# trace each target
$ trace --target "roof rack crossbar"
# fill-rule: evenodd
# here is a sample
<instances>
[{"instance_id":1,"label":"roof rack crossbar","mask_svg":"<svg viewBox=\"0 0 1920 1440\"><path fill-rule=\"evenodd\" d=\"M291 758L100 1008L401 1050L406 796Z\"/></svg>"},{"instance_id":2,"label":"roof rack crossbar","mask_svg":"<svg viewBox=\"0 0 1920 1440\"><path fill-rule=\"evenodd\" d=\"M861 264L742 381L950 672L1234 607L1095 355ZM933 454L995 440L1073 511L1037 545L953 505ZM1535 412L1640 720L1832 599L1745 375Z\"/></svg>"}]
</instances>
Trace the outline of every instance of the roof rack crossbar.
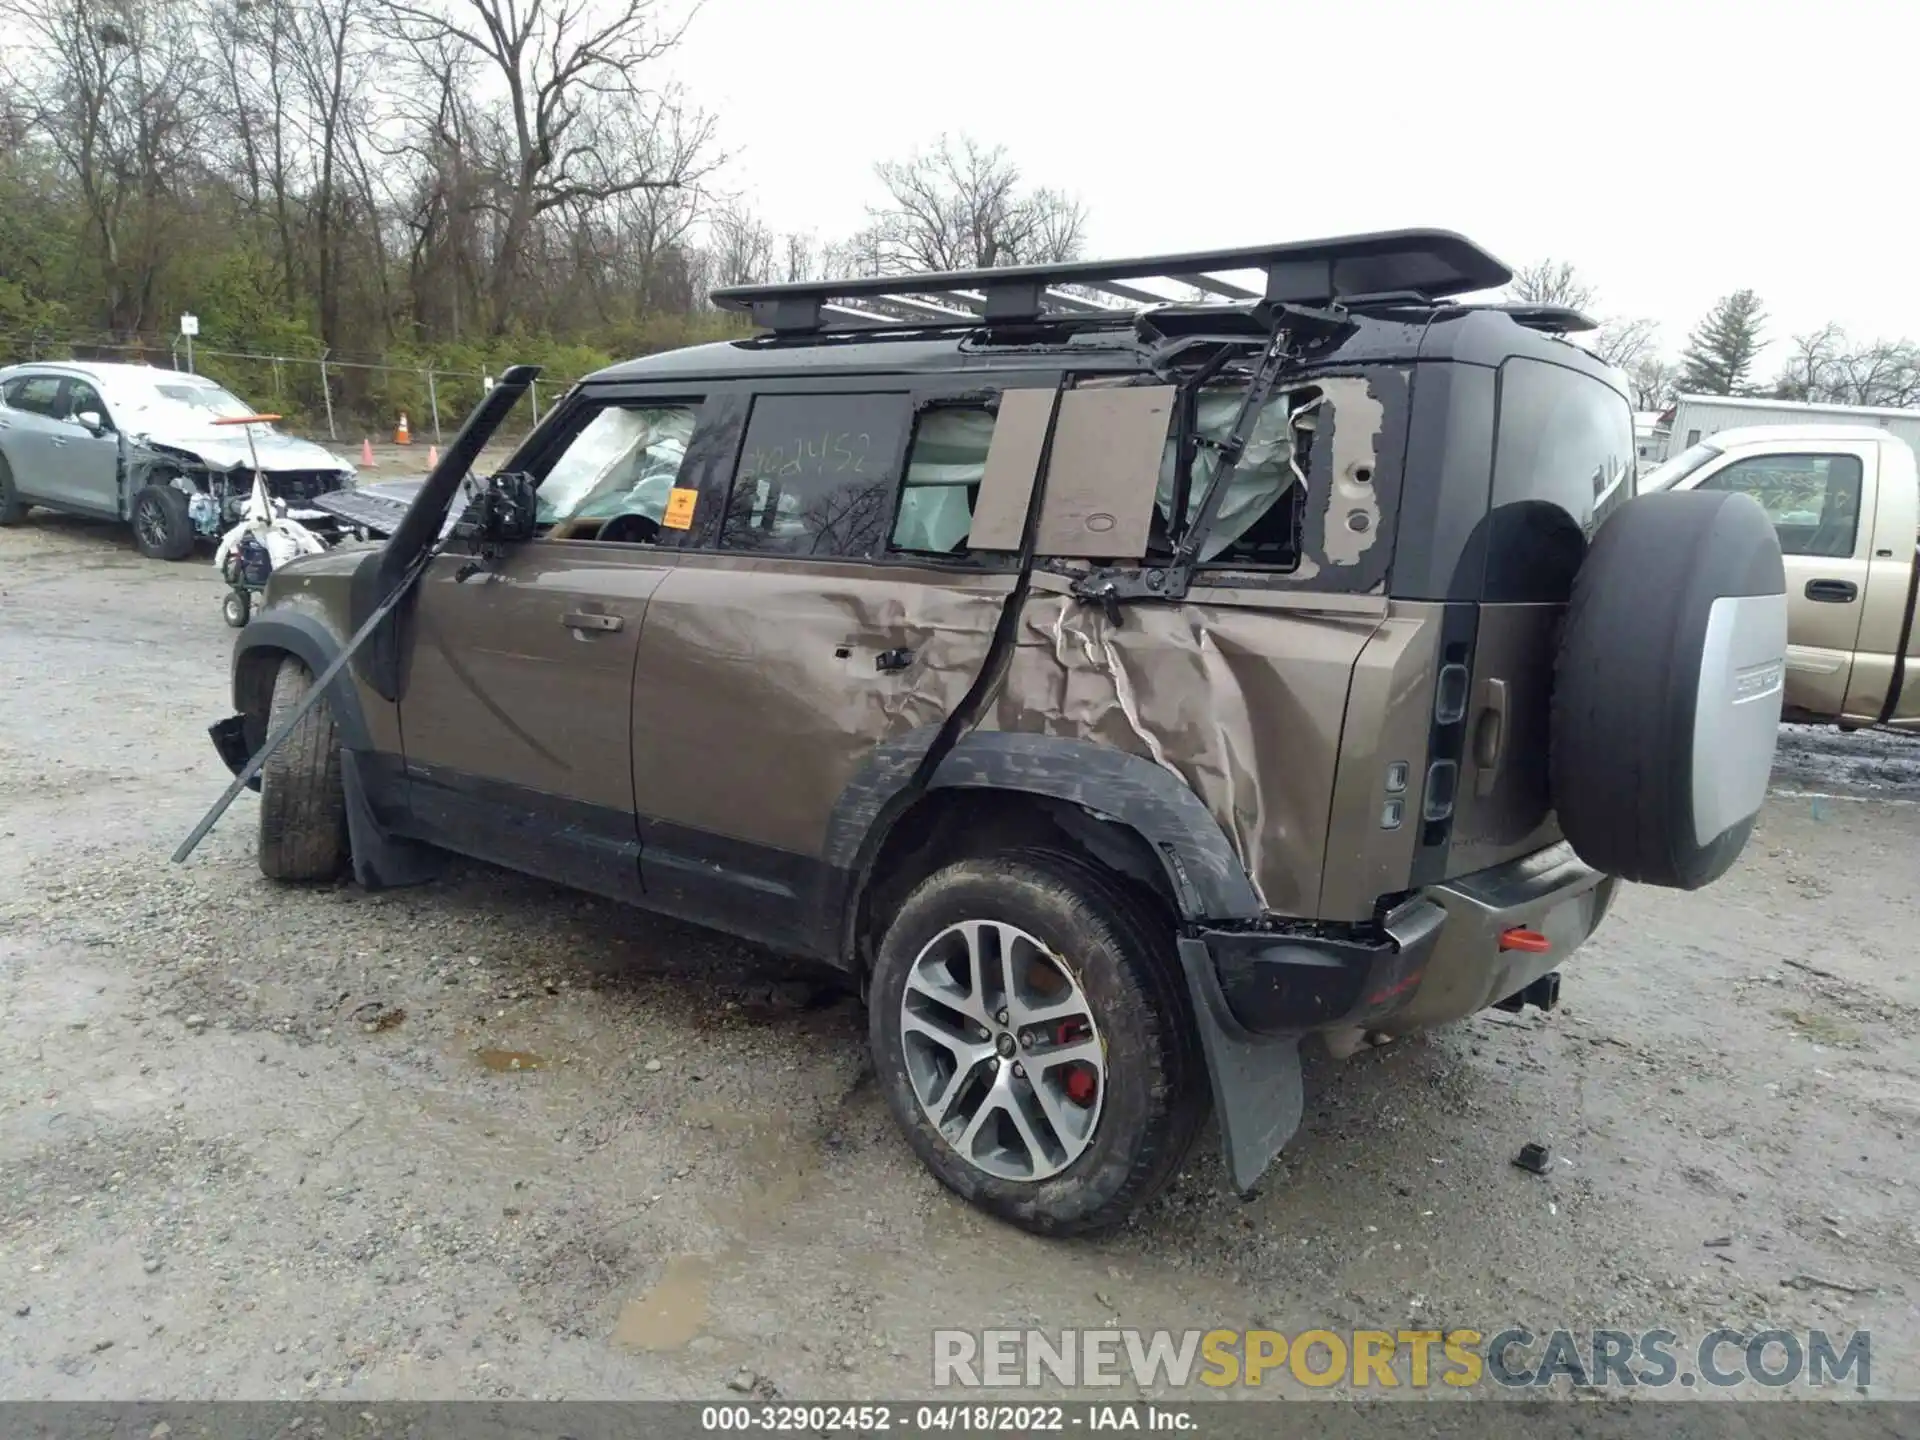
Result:
<instances>
[{"instance_id":1,"label":"roof rack crossbar","mask_svg":"<svg viewBox=\"0 0 1920 1440\"><path fill-rule=\"evenodd\" d=\"M1261 297L1257 293L1210 275L1194 273L1172 274L1171 279L1204 292L1235 301L1255 300Z\"/></svg>"},{"instance_id":2,"label":"roof rack crossbar","mask_svg":"<svg viewBox=\"0 0 1920 1440\"><path fill-rule=\"evenodd\" d=\"M1063 292L1065 286L1111 294L1134 305L1152 307L1176 302L1118 282L1156 279L1190 285L1233 302L1264 299L1277 303L1324 304L1351 295L1408 290L1434 300L1504 285L1511 279L1510 269L1465 238L1449 231L1423 229L1383 232L1269 246L1106 261L1081 261L975 270L726 287L712 292L712 301L723 309L747 312L757 326L786 334L808 333L839 323L848 310L841 302L911 296L957 298L956 291L982 295L978 313L990 325L1104 312L1108 308ZM1265 297L1216 276L1242 272L1265 273Z\"/></svg>"}]
</instances>

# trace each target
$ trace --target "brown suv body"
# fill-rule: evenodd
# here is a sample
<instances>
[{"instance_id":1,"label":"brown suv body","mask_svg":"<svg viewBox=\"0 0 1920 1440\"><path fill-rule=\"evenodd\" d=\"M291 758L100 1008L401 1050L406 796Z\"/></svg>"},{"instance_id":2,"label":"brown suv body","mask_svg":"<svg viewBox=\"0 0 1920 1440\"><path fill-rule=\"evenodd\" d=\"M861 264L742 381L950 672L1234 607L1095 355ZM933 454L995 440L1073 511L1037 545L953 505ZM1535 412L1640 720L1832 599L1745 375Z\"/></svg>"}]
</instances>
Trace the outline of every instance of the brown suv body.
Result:
<instances>
[{"instance_id":1,"label":"brown suv body","mask_svg":"<svg viewBox=\"0 0 1920 1440\"><path fill-rule=\"evenodd\" d=\"M413 878L420 841L699 922L867 977L894 915L926 878L959 859L1045 845L1122 882L1166 919L1166 962L1183 980L1236 1182L1249 1185L1299 1120L1297 1040L1312 1031L1405 1033L1527 996L1601 920L1617 882L1562 840L1547 768L1551 694L1562 618L1591 536L1632 493L1632 415L1616 374L1524 311L1385 301L1376 309L1302 314L1261 415L1265 439L1230 468L1257 512L1219 552L1183 554L1164 480L1222 443L1199 419L1234 413L1265 352L1241 330L1211 347L1132 319L937 333L783 334L660 355L605 370L572 390L505 467L559 492L605 432L673 433L667 506L640 525L560 506L523 543L436 556L395 618L330 686L355 871L368 884ZM229 760L237 765L264 740L276 673L289 655L319 674L369 614L396 557L353 547L283 567L237 647Z\"/></svg>"}]
</instances>

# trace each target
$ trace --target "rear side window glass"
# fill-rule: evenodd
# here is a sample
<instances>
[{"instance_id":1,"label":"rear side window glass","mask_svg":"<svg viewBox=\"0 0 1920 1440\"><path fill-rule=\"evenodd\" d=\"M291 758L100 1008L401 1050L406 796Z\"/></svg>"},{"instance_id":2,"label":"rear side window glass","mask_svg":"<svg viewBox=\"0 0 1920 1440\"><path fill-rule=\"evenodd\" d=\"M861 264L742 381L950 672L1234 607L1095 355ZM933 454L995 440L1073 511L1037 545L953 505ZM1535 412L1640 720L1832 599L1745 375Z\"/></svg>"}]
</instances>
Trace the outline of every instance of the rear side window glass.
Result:
<instances>
[{"instance_id":1,"label":"rear side window glass","mask_svg":"<svg viewBox=\"0 0 1920 1440\"><path fill-rule=\"evenodd\" d=\"M930 555L966 556L974 511L994 431L996 415L983 407L952 407L926 409L916 421L892 535L892 545L895 550Z\"/></svg>"},{"instance_id":2,"label":"rear side window glass","mask_svg":"<svg viewBox=\"0 0 1920 1440\"><path fill-rule=\"evenodd\" d=\"M1858 456L1838 454L1754 455L1737 460L1701 483L1699 489L1733 491L1750 495L1762 504L1775 527L1783 554L1843 559L1855 553L1864 469Z\"/></svg>"},{"instance_id":3,"label":"rear side window glass","mask_svg":"<svg viewBox=\"0 0 1920 1440\"><path fill-rule=\"evenodd\" d=\"M1312 438L1316 400L1313 394L1283 393L1271 397L1262 408L1200 553L1199 560L1238 567L1292 569L1298 565L1301 516L1305 498L1305 452ZM1245 386L1223 386L1204 389L1194 404L1192 427L1201 442L1194 454L1186 514L1176 527L1172 513L1177 484L1177 433L1169 434L1156 499L1157 533L1176 537L1197 515L1219 466L1218 444L1230 436L1245 396Z\"/></svg>"},{"instance_id":4,"label":"rear side window glass","mask_svg":"<svg viewBox=\"0 0 1920 1440\"><path fill-rule=\"evenodd\" d=\"M1633 493L1636 462L1632 412L1625 397L1599 380L1571 367L1515 356L1501 366L1484 600L1511 603L1561 603L1569 599L1574 573L1584 560L1586 544L1601 522Z\"/></svg>"},{"instance_id":5,"label":"rear side window glass","mask_svg":"<svg viewBox=\"0 0 1920 1440\"><path fill-rule=\"evenodd\" d=\"M61 379L57 376L28 376L15 378L7 382L3 396L9 408L49 416L54 415Z\"/></svg>"},{"instance_id":6,"label":"rear side window glass","mask_svg":"<svg viewBox=\"0 0 1920 1440\"><path fill-rule=\"evenodd\" d=\"M818 556L868 558L884 548L902 447L910 424L909 397L901 392L762 396L754 401L722 525L720 544L724 549Z\"/></svg>"}]
</instances>

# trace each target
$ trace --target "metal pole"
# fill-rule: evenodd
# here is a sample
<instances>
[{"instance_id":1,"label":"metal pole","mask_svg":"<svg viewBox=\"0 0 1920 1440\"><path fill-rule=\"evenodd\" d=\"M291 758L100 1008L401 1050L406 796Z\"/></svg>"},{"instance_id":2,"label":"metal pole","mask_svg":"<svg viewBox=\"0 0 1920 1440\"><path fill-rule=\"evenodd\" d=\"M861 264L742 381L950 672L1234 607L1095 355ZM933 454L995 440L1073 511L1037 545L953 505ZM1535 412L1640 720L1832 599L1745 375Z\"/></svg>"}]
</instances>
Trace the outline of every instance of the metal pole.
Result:
<instances>
[{"instance_id":1,"label":"metal pole","mask_svg":"<svg viewBox=\"0 0 1920 1440\"><path fill-rule=\"evenodd\" d=\"M187 369L190 374L195 373L193 351L193 336L189 334L185 337L186 343L186 349Z\"/></svg>"},{"instance_id":2,"label":"metal pole","mask_svg":"<svg viewBox=\"0 0 1920 1440\"><path fill-rule=\"evenodd\" d=\"M434 371L430 366L425 372L431 411L434 439L437 446L441 441L441 424L437 401L437 393Z\"/></svg>"},{"instance_id":3,"label":"metal pole","mask_svg":"<svg viewBox=\"0 0 1920 1440\"><path fill-rule=\"evenodd\" d=\"M537 382L533 382L529 388L532 418L532 423L537 426L540 418Z\"/></svg>"},{"instance_id":4,"label":"metal pole","mask_svg":"<svg viewBox=\"0 0 1920 1440\"><path fill-rule=\"evenodd\" d=\"M276 355L272 359L272 368L276 403L283 403L282 366L281 358Z\"/></svg>"},{"instance_id":5,"label":"metal pole","mask_svg":"<svg viewBox=\"0 0 1920 1440\"><path fill-rule=\"evenodd\" d=\"M334 413L331 398L326 357L330 350L330 346L319 359L319 369L328 427L329 439L337 442Z\"/></svg>"}]
</instances>

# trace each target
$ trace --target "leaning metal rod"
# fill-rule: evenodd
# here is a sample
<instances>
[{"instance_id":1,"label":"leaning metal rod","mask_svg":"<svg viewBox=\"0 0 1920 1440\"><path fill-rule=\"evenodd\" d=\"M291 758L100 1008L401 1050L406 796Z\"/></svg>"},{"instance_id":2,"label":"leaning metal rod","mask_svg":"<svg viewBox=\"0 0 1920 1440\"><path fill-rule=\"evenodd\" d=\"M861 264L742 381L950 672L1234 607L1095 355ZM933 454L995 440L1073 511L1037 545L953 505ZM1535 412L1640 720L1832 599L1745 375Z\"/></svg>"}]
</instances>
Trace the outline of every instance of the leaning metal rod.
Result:
<instances>
[{"instance_id":1,"label":"leaning metal rod","mask_svg":"<svg viewBox=\"0 0 1920 1440\"><path fill-rule=\"evenodd\" d=\"M270 424L283 418L277 414L252 414L244 416L215 418L211 423L217 426L241 426L245 428L253 470L253 479L251 499L253 508L260 512L259 518L271 522L273 518L270 495L266 487L252 427L259 424Z\"/></svg>"},{"instance_id":2,"label":"leaning metal rod","mask_svg":"<svg viewBox=\"0 0 1920 1440\"><path fill-rule=\"evenodd\" d=\"M441 551L438 543L422 551L385 600L373 610L332 663L318 676L292 715L274 732L236 775L231 784L171 857L174 863L183 863L233 802L325 694L328 687L378 625L406 595L427 566Z\"/></svg>"}]
</instances>

